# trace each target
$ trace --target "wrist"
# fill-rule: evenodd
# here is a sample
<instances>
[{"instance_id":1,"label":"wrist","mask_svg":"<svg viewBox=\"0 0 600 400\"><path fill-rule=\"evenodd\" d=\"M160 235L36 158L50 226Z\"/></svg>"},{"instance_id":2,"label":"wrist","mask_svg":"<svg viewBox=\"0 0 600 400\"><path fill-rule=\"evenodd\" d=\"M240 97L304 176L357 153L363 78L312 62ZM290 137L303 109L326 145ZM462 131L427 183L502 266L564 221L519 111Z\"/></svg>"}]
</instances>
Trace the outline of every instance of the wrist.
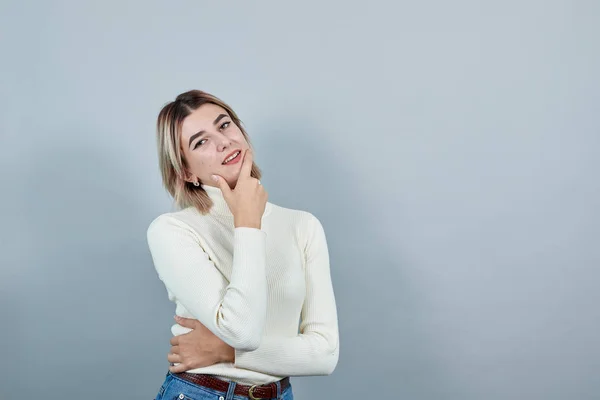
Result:
<instances>
[{"instance_id":1,"label":"wrist","mask_svg":"<svg viewBox=\"0 0 600 400\"><path fill-rule=\"evenodd\" d=\"M234 363L235 361L235 350L233 347L226 345L223 350L221 354L221 362L230 363Z\"/></svg>"}]
</instances>

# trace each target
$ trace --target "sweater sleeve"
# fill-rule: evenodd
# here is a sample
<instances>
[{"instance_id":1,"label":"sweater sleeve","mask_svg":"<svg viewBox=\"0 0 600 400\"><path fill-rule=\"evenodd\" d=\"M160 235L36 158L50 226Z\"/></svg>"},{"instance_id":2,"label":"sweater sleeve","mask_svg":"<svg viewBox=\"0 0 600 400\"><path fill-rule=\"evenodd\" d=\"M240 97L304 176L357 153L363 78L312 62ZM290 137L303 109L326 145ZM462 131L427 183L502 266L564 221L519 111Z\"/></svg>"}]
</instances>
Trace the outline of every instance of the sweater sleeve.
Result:
<instances>
[{"instance_id":1,"label":"sweater sleeve","mask_svg":"<svg viewBox=\"0 0 600 400\"><path fill-rule=\"evenodd\" d=\"M328 249L325 234L322 226L317 218L309 214L306 245L304 249L306 293L301 315L300 332L296 337L270 336L264 336L258 349L252 351L236 350L234 363L236 367L248 369L279 376L331 375L337 364L339 355L339 338L336 305L330 273Z\"/></svg>"},{"instance_id":2,"label":"sweater sleeve","mask_svg":"<svg viewBox=\"0 0 600 400\"><path fill-rule=\"evenodd\" d=\"M247 351L255 349L259 346L263 332L266 316L267 292L265 267L266 261L266 233L260 229L245 227L236 227L234 233L232 274L229 283L202 248L197 233L185 223L167 215L162 215L155 219L150 225L147 231L147 239L154 265L160 279L165 285L168 291L197 319L218 337L233 348Z\"/></svg>"}]
</instances>

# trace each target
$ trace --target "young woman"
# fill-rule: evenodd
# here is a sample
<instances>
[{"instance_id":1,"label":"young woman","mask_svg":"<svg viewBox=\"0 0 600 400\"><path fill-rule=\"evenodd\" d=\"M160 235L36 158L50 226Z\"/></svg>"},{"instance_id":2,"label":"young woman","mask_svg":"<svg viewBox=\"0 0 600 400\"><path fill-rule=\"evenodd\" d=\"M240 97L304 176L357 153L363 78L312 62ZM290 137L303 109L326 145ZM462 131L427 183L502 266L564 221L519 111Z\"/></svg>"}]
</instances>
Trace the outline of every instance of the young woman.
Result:
<instances>
[{"instance_id":1,"label":"young woman","mask_svg":"<svg viewBox=\"0 0 600 400\"><path fill-rule=\"evenodd\" d=\"M171 350L168 356L171 365L156 399L221 399L245 398L256 399L293 399L289 376L327 375L332 373L338 362L339 344L337 313L330 273L328 249L324 230L319 220L309 212L281 207L269 202L267 192L260 182L261 172L256 165L248 136L235 112L217 97L199 90L192 90L181 94L160 111L157 122L157 134L159 165L164 185L177 204L177 211L162 214L152 221L147 232L148 244L159 279L164 283L170 300L176 304L176 324L172 326Z\"/></svg>"}]
</instances>

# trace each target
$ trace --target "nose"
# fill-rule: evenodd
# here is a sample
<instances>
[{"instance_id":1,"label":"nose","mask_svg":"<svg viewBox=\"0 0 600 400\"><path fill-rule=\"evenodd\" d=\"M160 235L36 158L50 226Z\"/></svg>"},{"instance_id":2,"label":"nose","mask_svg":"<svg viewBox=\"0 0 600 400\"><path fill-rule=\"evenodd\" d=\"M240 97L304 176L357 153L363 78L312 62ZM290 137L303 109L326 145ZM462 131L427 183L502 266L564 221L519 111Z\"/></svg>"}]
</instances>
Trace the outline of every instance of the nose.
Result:
<instances>
[{"instance_id":1,"label":"nose","mask_svg":"<svg viewBox=\"0 0 600 400\"><path fill-rule=\"evenodd\" d=\"M231 144L231 140L225 136L226 135L221 134L218 139L217 142L217 148L220 152L224 150L230 146Z\"/></svg>"}]
</instances>

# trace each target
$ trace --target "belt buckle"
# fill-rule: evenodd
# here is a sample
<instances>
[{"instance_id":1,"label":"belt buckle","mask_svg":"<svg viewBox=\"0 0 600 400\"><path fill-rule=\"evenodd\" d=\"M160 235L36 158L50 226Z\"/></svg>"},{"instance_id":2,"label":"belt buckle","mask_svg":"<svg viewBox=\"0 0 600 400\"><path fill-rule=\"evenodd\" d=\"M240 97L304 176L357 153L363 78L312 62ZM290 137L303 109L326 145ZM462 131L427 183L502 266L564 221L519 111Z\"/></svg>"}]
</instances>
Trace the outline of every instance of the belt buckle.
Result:
<instances>
[{"instance_id":1,"label":"belt buckle","mask_svg":"<svg viewBox=\"0 0 600 400\"><path fill-rule=\"evenodd\" d=\"M260 400L263 398L258 398L253 395L253 391L256 387L258 385L252 385L249 390L249 398L252 400Z\"/></svg>"}]
</instances>

